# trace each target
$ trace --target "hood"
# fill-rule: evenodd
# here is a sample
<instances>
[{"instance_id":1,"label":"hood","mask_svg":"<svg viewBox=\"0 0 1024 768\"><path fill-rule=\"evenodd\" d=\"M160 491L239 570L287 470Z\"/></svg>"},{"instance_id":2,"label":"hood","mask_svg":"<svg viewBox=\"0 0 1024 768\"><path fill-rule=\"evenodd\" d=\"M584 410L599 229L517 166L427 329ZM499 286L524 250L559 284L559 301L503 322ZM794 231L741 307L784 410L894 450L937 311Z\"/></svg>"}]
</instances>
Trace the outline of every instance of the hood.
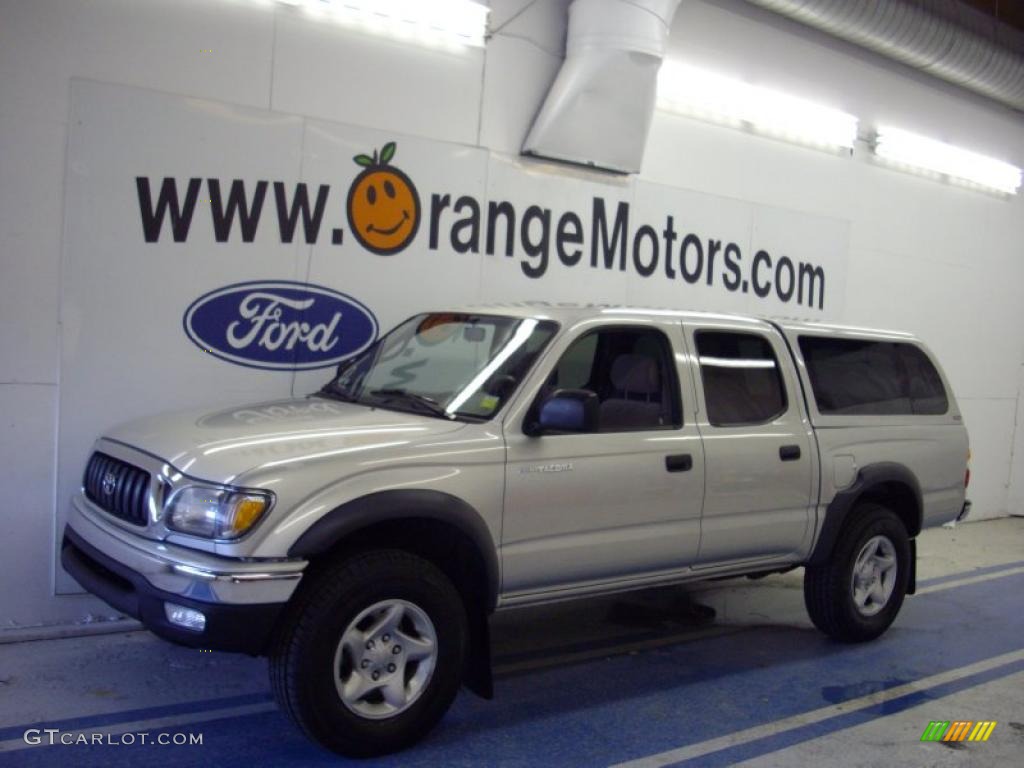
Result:
<instances>
[{"instance_id":1,"label":"hood","mask_svg":"<svg viewBox=\"0 0 1024 768\"><path fill-rule=\"evenodd\" d=\"M166 461L185 474L208 481L231 483L242 474L291 459L314 458L406 444L462 429L465 423L319 398L275 400L215 411L197 410L168 413L129 422L106 433L106 437L135 447Z\"/></svg>"}]
</instances>

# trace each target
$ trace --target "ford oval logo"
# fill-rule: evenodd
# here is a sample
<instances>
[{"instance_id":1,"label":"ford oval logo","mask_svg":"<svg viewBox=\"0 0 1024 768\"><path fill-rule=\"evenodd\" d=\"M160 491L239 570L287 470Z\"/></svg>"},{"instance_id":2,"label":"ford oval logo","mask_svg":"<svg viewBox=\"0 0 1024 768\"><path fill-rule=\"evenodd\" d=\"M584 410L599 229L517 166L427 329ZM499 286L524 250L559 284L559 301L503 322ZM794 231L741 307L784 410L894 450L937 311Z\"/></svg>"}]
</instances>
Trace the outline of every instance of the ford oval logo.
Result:
<instances>
[{"instance_id":1,"label":"ford oval logo","mask_svg":"<svg viewBox=\"0 0 1024 768\"><path fill-rule=\"evenodd\" d=\"M223 360L248 367L276 370L306 370L329 367L366 349L377 337L378 323L372 312L353 298L324 287L291 281L254 281L227 286L199 296L188 308L183 318L184 332L198 347Z\"/></svg>"}]
</instances>

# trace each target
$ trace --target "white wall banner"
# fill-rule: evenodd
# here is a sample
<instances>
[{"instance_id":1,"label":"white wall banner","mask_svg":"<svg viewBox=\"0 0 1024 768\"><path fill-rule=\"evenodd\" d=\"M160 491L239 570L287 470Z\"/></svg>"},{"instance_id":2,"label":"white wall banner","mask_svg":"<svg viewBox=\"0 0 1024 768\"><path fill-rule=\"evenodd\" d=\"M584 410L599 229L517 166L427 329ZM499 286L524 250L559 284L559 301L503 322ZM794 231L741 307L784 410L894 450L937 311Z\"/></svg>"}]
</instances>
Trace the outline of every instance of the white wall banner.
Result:
<instances>
[{"instance_id":1,"label":"white wall banner","mask_svg":"<svg viewBox=\"0 0 1024 768\"><path fill-rule=\"evenodd\" d=\"M328 378L331 368L412 313L474 302L534 300L617 303L829 319L841 318L848 242L848 223L645 182L502 156L481 149L95 82L73 81L65 200L57 531L95 438L114 423L159 411L252 401L313 391ZM72 580L57 568L58 590L75 590Z\"/></svg>"}]
</instances>

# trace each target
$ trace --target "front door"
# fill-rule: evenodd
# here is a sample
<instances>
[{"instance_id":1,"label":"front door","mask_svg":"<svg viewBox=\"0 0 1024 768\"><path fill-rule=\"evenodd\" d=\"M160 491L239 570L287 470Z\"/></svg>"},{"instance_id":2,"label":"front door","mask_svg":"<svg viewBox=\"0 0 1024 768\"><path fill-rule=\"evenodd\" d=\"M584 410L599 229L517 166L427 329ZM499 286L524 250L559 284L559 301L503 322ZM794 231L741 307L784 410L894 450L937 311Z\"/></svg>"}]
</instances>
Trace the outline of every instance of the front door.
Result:
<instances>
[{"instance_id":1,"label":"front door","mask_svg":"<svg viewBox=\"0 0 1024 768\"><path fill-rule=\"evenodd\" d=\"M532 393L506 421L507 458L505 503L502 542L503 592L508 596L601 584L690 566L699 546L704 464L700 437L691 415L693 403L682 400L680 391L692 392L682 347L682 330L679 322L647 323L640 325L586 325L565 336L548 357L547 368L534 379ZM536 437L525 434L522 425L536 414L539 402L558 389L589 390L599 401L597 426L592 433L546 433Z\"/></svg>"}]
</instances>

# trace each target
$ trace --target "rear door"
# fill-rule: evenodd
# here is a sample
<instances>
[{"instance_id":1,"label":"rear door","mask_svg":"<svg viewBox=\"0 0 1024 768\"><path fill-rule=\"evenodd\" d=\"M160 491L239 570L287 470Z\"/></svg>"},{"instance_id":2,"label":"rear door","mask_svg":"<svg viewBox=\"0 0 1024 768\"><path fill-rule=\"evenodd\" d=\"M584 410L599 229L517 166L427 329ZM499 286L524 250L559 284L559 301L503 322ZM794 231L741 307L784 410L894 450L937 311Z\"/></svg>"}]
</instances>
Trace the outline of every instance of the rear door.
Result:
<instances>
[{"instance_id":1,"label":"rear door","mask_svg":"<svg viewBox=\"0 0 1024 768\"><path fill-rule=\"evenodd\" d=\"M699 433L693 419L693 390L687 369L680 322L666 319L662 321L599 323L589 321L569 331L553 345L506 420L507 466L502 542L503 590L507 597L621 581L684 568L692 564L699 546L703 477L703 458ZM600 402L598 431L591 433L526 435L522 426L539 400L554 389L587 389L596 393Z\"/></svg>"},{"instance_id":2,"label":"rear door","mask_svg":"<svg viewBox=\"0 0 1024 768\"><path fill-rule=\"evenodd\" d=\"M784 560L799 559L808 549L813 531L812 485L818 468L815 444L788 349L782 336L768 324L738 321L718 320L685 326L694 361L700 411L697 421L703 440L705 459L705 492L699 562L705 565L735 561Z\"/></svg>"}]
</instances>

